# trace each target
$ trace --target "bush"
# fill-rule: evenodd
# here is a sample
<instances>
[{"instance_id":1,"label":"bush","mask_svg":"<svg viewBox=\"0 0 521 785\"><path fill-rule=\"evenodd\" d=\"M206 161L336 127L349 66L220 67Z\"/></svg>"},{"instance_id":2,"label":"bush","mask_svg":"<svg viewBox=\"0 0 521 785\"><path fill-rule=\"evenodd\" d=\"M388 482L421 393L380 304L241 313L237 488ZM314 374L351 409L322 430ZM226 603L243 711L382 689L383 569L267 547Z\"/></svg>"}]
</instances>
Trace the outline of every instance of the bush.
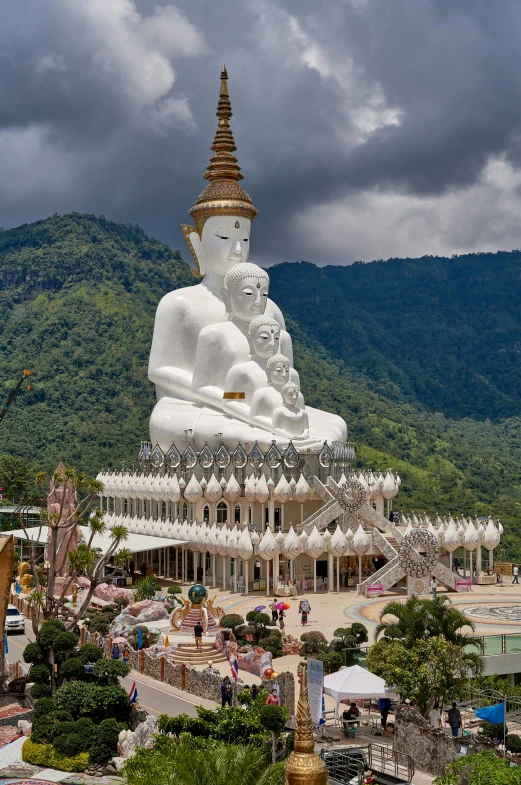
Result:
<instances>
[{"instance_id":1,"label":"bush","mask_svg":"<svg viewBox=\"0 0 521 785\"><path fill-rule=\"evenodd\" d=\"M33 721L43 716L47 715L55 709L55 704L53 699L44 697L37 701L34 708L33 717Z\"/></svg>"},{"instance_id":2,"label":"bush","mask_svg":"<svg viewBox=\"0 0 521 785\"><path fill-rule=\"evenodd\" d=\"M504 728L503 724L496 724L490 723L486 721L481 721L480 726L483 729L481 734L491 739L496 738L502 740L504 732ZM508 736L508 727L506 727L505 732Z\"/></svg>"},{"instance_id":3,"label":"bush","mask_svg":"<svg viewBox=\"0 0 521 785\"><path fill-rule=\"evenodd\" d=\"M182 590L181 586L174 584L175 585L169 587L167 591L167 593L172 595L181 594Z\"/></svg>"},{"instance_id":4,"label":"bush","mask_svg":"<svg viewBox=\"0 0 521 785\"><path fill-rule=\"evenodd\" d=\"M120 596L115 598L114 603L117 607L118 613L120 613L121 612L123 608L127 607L130 603L130 602L128 598L124 596Z\"/></svg>"},{"instance_id":5,"label":"bush","mask_svg":"<svg viewBox=\"0 0 521 785\"><path fill-rule=\"evenodd\" d=\"M56 724L47 716L33 722L31 736L32 741L36 743L48 743L52 742L54 731Z\"/></svg>"},{"instance_id":6,"label":"bush","mask_svg":"<svg viewBox=\"0 0 521 785\"><path fill-rule=\"evenodd\" d=\"M90 633L98 632L104 635L108 634L109 628L109 621L105 614L98 613L93 616L87 619L85 623Z\"/></svg>"},{"instance_id":7,"label":"bush","mask_svg":"<svg viewBox=\"0 0 521 785\"><path fill-rule=\"evenodd\" d=\"M506 749L513 753L521 753L521 737L516 734L508 734L506 737Z\"/></svg>"},{"instance_id":8,"label":"bush","mask_svg":"<svg viewBox=\"0 0 521 785\"><path fill-rule=\"evenodd\" d=\"M230 629L234 630L239 627L245 624L244 619L241 615L237 614L225 614L220 621L220 627L224 629Z\"/></svg>"},{"instance_id":9,"label":"bush","mask_svg":"<svg viewBox=\"0 0 521 785\"><path fill-rule=\"evenodd\" d=\"M75 756L81 752L85 752L85 742L83 738L77 734L73 733L68 733L56 737L53 742L53 746L56 752L70 758Z\"/></svg>"},{"instance_id":10,"label":"bush","mask_svg":"<svg viewBox=\"0 0 521 785\"><path fill-rule=\"evenodd\" d=\"M90 747L93 735L95 730L95 726L93 722L90 718L86 717L79 717L81 718L74 723L74 732L81 736L85 739L85 749L88 749Z\"/></svg>"},{"instance_id":11,"label":"bush","mask_svg":"<svg viewBox=\"0 0 521 785\"><path fill-rule=\"evenodd\" d=\"M337 652L332 652L321 655L318 655L317 659L322 660L324 664L324 673L329 674L338 671L343 664L343 658L341 654Z\"/></svg>"},{"instance_id":12,"label":"bush","mask_svg":"<svg viewBox=\"0 0 521 785\"><path fill-rule=\"evenodd\" d=\"M93 671L94 675L105 679L109 683L117 683L118 677L126 677L130 672L130 667L121 660L115 660L103 657L94 664Z\"/></svg>"},{"instance_id":13,"label":"bush","mask_svg":"<svg viewBox=\"0 0 521 785\"><path fill-rule=\"evenodd\" d=\"M128 717L129 709L127 692L118 685L105 686L78 681L65 684L56 692L55 703L57 708L70 712L73 719L78 719L82 716L88 716L96 723L102 722L108 715L125 721Z\"/></svg>"},{"instance_id":14,"label":"bush","mask_svg":"<svg viewBox=\"0 0 521 785\"><path fill-rule=\"evenodd\" d=\"M266 705L261 708L260 715L260 719L262 726L273 733L280 733L283 729L286 723L288 716L287 712L283 707L272 705Z\"/></svg>"},{"instance_id":15,"label":"bush","mask_svg":"<svg viewBox=\"0 0 521 785\"><path fill-rule=\"evenodd\" d=\"M355 637L356 641L356 645L359 646L363 643L368 642L368 633L367 629L363 623L354 622L351 626L351 634Z\"/></svg>"},{"instance_id":16,"label":"bush","mask_svg":"<svg viewBox=\"0 0 521 785\"><path fill-rule=\"evenodd\" d=\"M26 662L33 663L40 663L43 661L44 657L43 653L39 646L36 642L28 644L25 648L23 653L23 657Z\"/></svg>"},{"instance_id":17,"label":"bush","mask_svg":"<svg viewBox=\"0 0 521 785\"><path fill-rule=\"evenodd\" d=\"M136 583L136 588L134 592L134 601L138 602L143 600L152 599L157 592L161 590L160 584L154 576L148 576L140 578Z\"/></svg>"},{"instance_id":18,"label":"bush","mask_svg":"<svg viewBox=\"0 0 521 785\"><path fill-rule=\"evenodd\" d=\"M195 737L200 737L207 738L210 734L210 729L207 724L208 723L198 717L196 718L189 717L185 722L184 727L184 732L188 733Z\"/></svg>"},{"instance_id":19,"label":"bush","mask_svg":"<svg viewBox=\"0 0 521 785\"><path fill-rule=\"evenodd\" d=\"M50 682L50 669L48 665L44 664L34 664L30 669L28 677L30 682L40 683L47 684Z\"/></svg>"},{"instance_id":20,"label":"bush","mask_svg":"<svg viewBox=\"0 0 521 785\"><path fill-rule=\"evenodd\" d=\"M24 761L33 765L46 767L49 754L49 745L37 743L32 740L32 738L28 738L24 743L22 747L22 758Z\"/></svg>"},{"instance_id":21,"label":"bush","mask_svg":"<svg viewBox=\"0 0 521 785\"><path fill-rule=\"evenodd\" d=\"M164 734L172 734L178 736L184 731L184 724L189 715L185 714L181 714L173 717L163 714L158 717L158 727L160 732Z\"/></svg>"},{"instance_id":22,"label":"bush","mask_svg":"<svg viewBox=\"0 0 521 785\"><path fill-rule=\"evenodd\" d=\"M300 639L303 643L301 651L301 655L306 656L310 656L312 657L317 655L326 653L327 647L327 641L324 635L317 631L311 631L302 634Z\"/></svg>"},{"instance_id":23,"label":"bush","mask_svg":"<svg viewBox=\"0 0 521 785\"><path fill-rule=\"evenodd\" d=\"M86 644L78 649L78 658L83 666L89 663L95 663L104 656L102 650L97 646L93 644Z\"/></svg>"},{"instance_id":24,"label":"bush","mask_svg":"<svg viewBox=\"0 0 521 785\"><path fill-rule=\"evenodd\" d=\"M294 749L295 735L295 731L291 731L287 736L285 741L286 747L287 752L292 752Z\"/></svg>"},{"instance_id":25,"label":"bush","mask_svg":"<svg viewBox=\"0 0 521 785\"><path fill-rule=\"evenodd\" d=\"M43 698L50 697L51 693L51 689L50 685L39 683L35 683L31 688L31 697L36 700Z\"/></svg>"},{"instance_id":26,"label":"bush","mask_svg":"<svg viewBox=\"0 0 521 785\"><path fill-rule=\"evenodd\" d=\"M75 724L72 720L67 721L61 721L55 724L52 735L54 740L58 737L63 735L72 734L76 733Z\"/></svg>"},{"instance_id":27,"label":"bush","mask_svg":"<svg viewBox=\"0 0 521 785\"><path fill-rule=\"evenodd\" d=\"M118 737L121 730L125 728L125 725L117 722L114 718L109 718L102 721L100 725L96 728L92 737L89 755L89 759L91 763L105 763L116 754L117 750Z\"/></svg>"},{"instance_id":28,"label":"bush","mask_svg":"<svg viewBox=\"0 0 521 785\"><path fill-rule=\"evenodd\" d=\"M72 678L81 678L85 673L85 669L78 657L72 657L63 662L60 668L60 674L62 677L67 679Z\"/></svg>"}]
</instances>

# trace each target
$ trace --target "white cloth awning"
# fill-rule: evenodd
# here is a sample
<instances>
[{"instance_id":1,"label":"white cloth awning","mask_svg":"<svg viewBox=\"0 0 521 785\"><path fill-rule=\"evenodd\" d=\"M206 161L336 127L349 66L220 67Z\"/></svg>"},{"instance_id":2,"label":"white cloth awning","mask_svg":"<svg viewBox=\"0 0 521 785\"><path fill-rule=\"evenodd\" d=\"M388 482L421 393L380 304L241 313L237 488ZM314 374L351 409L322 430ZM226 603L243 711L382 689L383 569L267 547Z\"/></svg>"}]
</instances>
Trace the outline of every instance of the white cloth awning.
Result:
<instances>
[{"instance_id":1,"label":"white cloth awning","mask_svg":"<svg viewBox=\"0 0 521 785\"><path fill-rule=\"evenodd\" d=\"M339 701L347 699L364 699L390 697L394 697L393 691L387 688L384 679L357 665L338 670L340 671L324 676L324 693L336 699L337 713Z\"/></svg>"},{"instance_id":2,"label":"white cloth awning","mask_svg":"<svg viewBox=\"0 0 521 785\"><path fill-rule=\"evenodd\" d=\"M128 549L133 553L149 551L161 548L165 548L185 545L186 541L132 533L128 533L127 539L121 542L119 547ZM47 538L48 526L27 528L27 536L23 530L18 530L5 532L5 534L12 534L14 538L27 541L27 540L36 541L43 545L47 542ZM112 542L110 529L107 529L102 533L94 535L93 546L100 549L105 553L107 551ZM79 526L85 540L88 541L91 533L89 528L84 526Z\"/></svg>"}]
</instances>

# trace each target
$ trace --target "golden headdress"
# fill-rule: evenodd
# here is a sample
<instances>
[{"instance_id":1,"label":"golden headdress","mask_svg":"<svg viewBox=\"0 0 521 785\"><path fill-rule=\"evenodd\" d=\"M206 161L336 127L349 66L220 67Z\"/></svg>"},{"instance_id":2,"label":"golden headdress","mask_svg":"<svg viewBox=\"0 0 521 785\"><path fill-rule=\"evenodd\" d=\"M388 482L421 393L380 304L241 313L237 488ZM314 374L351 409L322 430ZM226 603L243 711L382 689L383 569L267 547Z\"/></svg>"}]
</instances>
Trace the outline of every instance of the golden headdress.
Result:
<instances>
[{"instance_id":1,"label":"golden headdress","mask_svg":"<svg viewBox=\"0 0 521 785\"><path fill-rule=\"evenodd\" d=\"M195 254L189 239L189 234L195 231L201 236L204 224L207 218L216 215L241 215L252 220L256 217L258 211L254 206L250 197L238 182L243 178L237 158L232 154L237 150L229 121L232 113L227 84L228 75L224 65L220 74L221 81L220 95L217 108L218 125L211 148L215 154L211 159L204 177L209 183L197 199L196 203L189 212L195 222L195 227L182 225L183 233L195 258Z\"/></svg>"}]
</instances>

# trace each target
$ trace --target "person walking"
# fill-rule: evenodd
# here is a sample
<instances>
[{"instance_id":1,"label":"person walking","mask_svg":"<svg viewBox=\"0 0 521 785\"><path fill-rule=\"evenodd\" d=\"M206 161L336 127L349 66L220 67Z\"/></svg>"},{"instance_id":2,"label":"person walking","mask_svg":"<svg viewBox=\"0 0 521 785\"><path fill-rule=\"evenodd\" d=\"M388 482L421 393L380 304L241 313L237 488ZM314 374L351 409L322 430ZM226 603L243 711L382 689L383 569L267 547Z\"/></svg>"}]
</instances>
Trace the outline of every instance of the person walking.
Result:
<instances>
[{"instance_id":1,"label":"person walking","mask_svg":"<svg viewBox=\"0 0 521 785\"><path fill-rule=\"evenodd\" d=\"M302 626L307 625L308 619L308 615L311 609L310 605L308 600L304 598L300 601L299 606L299 612L301 615L301 622Z\"/></svg>"},{"instance_id":2,"label":"person walking","mask_svg":"<svg viewBox=\"0 0 521 785\"><path fill-rule=\"evenodd\" d=\"M277 601L274 597L273 601L270 606L272 614L272 622L276 624L279 618L278 613Z\"/></svg>"},{"instance_id":3,"label":"person walking","mask_svg":"<svg viewBox=\"0 0 521 785\"><path fill-rule=\"evenodd\" d=\"M387 726L388 715L392 707L390 699L386 697L382 698L379 698L377 705L380 712L381 718L381 725L384 730Z\"/></svg>"},{"instance_id":4,"label":"person walking","mask_svg":"<svg viewBox=\"0 0 521 785\"><path fill-rule=\"evenodd\" d=\"M129 563L129 574L133 583L134 582L135 566L133 560L131 559Z\"/></svg>"},{"instance_id":5,"label":"person walking","mask_svg":"<svg viewBox=\"0 0 521 785\"><path fill-rule=\"evenodd\" d=\"M199 620L194 627L194 634L196 649L202 649L202 637L204 630Z\"/></svg>"},{"instance_id":6,"label":"person walking","mask_svg":"<svg viewBox=\"0 0 521 785\"><path fill-rule=\"evenodd\" d=\"M124 663L128 665L129 663L129 650L127 646L125 646L122 656L123 660Z\"/></svg>"},{"instance_id":7,"label":"person walking","mask_svg":"<svg viewBox=\"0 0 521 785\"><path fill-rule=\"evenodd\" d=\"M431 582L431 587L433 599L436 599L437 593L438 582L435 576L433 576Z\"/></svg>"},{"instance_id":8,"label":"person walking","mask_svg":"<svg viewBox=\"0 0 521 785\"><path fill-rule=\"evenodd\" d=\"M147 566L145 562L143 562L141 566L141 574L142 578L146 577L147 573Z\"/></svg>"},{"instance_id":9,"label":"person walking","mask_svg":"<svg viewBox=\"0 0 521 785\"><path fill-rule=\"evenodd\" d=\"M104 649L104 642L105 642L104 638L102 634L99 634L99 636L97 642L98 647L102 650Z\"/></svg>"},{"instance_id":10,"label":"person walking","mask_svg":"<svg viewBox=\"0 0 521 785\"><path fill-rule=\"evenodd\" d=\"M254 701L257 697L259 693L259 689L257 685L254 684L251 689L252 701Z\"/></svg>"},{"instance_id":11,"label":"person walking","mask_svg":"<svg viewBox=\"0 0 521 785\"><path fill-rule=\"evenodd\" d=\"M429 721L431 726L436 729L441 729L442 725L441 720L441 713L437 702L434 706L429 713Z\"/></svg>"},{"instance_id":12,"label":"person walking","mask_svg":"<svg viewBox=\"0 0 521 785\"><path fill-rule=\"evenodd\" d=\"M285 627L285 614L283 609L280 609L278 616L279 626L281 631L284 631Z\"/></svg>"},{"instance_id":13,"label":"person walking","mask_svg":"<svg viewBox=\"0 0 521 785\"><path fill-rule=\"evenodd\" d=\"M512 584L519 584L519 567L520 566L516 565L513 568L513 577Z\"/></svg>"},{"instance_id":14,"label":"person walking","mask_svg":"<svg viewBox=\"0 0 521 785\"><path fill-rule=\"evenodd\" d=\"M232 706L233 690L230 680L231 679L227 676L223 679L220 690L222 703L222 707L225 707L227 705L231 707Z\"/></svg>"},{"instance_id":15,"label":"person walking","mask_svg":"<svg viewBox=\"0 0 521 785\"><path fill-rule=\"evenodd\" d=\"M274 705L278 706L279 705L279 701L276 690L275 687L267 698L265 702L265 705Z\"/></svg>"},{"instance_id":16,"label":"person walking","mask_svg":"<svg viewBox=\"0 0 521 785\"><path fill-rule=\"evenodd\" d=\"M461 724L461 714L457 706L456 702L453 702L451 708L448 712L448 720L452 730L453 737L458 737L459 731Z\"/></svg>"},{"instance_id":17,"label":"person walking","mask_svg":"<svg viewBox=\"0 0 521 785\"><path fill-rule=\"evenodd\" d=\"M117 660L121 659L120 658L120 652L119 645L115 642L112 648L112 659Z\"/></svg>"}]
</instances>

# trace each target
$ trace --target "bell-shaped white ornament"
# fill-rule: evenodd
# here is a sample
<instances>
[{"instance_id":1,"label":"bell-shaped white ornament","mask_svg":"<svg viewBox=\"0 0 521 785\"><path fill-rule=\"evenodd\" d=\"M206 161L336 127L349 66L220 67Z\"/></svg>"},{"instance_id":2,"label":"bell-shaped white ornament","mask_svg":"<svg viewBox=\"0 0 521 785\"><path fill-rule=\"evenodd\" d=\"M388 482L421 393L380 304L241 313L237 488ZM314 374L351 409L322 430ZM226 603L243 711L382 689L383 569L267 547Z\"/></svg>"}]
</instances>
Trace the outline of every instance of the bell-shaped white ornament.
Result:
<instances>
[{"instance_id":1,"label":"bell-shaped white ornament","mask_svg":"<svg viewBox=\"0 0 521 785\"><path fill-rule=\"evenodd\" d=\"M237 548L239 557L244 560L249 560L253 554L253 547L248 529L249 528L244 528L240 535L238 539L238 544Z\"/></svg>"},{"instance_id":2,"label":"bell-shaped white ornament","mask_svg":"<svg viewBox=\"0 0 521 785\"><path fill-rule=\"evenodd\" d=\"M267 561L274 558L275 555L280 551L276 540L269 526L264 533L258 547L258 555L262 558Z\"/></svg>"},{"instance_id":3,"label":"bell-shaped white ornament","mask_svg":"<svg viewBox=\"0 0 521 785\"><path fill-rule=\"evenodd\" d=\"M361 524L359 524L358 528L355 533L353 540L352 546L356 553L361 556L365 555L370 550L371 544L369 539Z\"/></svg>"},{"instance_id":4,"label":"bell-shaped white ornament","mask_svg":"<svg viewBox=\"0 0 521 785\"><path fill-rule=\"evenodd\" d=\"M315 525L313 528L311 533L307 542L306 549L307 554L313 558L317 558L323 553L326 548L324 541L319 531Z\"/></svg>"},{"instance_id":5,"label":"bell-shaped white ornament","mask_svg":"<svg viewBox=\"0 0 521 785\"><path fill-rule=\"evenodd\" d=\"M234 502L238 501L241 496L241 488L233 473L232 473L229 478L223 493L224 497L227 501Z\"/></svg>"},{"instance_id":6,"label":"bell-shaped white ornament","mask_svg":"<svg viewBox=\"0 0 521 785\"><path fill-rule=\"evenodd\" d=\"M293 528L291 525L290 528L286 536L283 544L281 550L286 559L296 559L302 552L302 545Z\"/></svg>"}]
</instances>

